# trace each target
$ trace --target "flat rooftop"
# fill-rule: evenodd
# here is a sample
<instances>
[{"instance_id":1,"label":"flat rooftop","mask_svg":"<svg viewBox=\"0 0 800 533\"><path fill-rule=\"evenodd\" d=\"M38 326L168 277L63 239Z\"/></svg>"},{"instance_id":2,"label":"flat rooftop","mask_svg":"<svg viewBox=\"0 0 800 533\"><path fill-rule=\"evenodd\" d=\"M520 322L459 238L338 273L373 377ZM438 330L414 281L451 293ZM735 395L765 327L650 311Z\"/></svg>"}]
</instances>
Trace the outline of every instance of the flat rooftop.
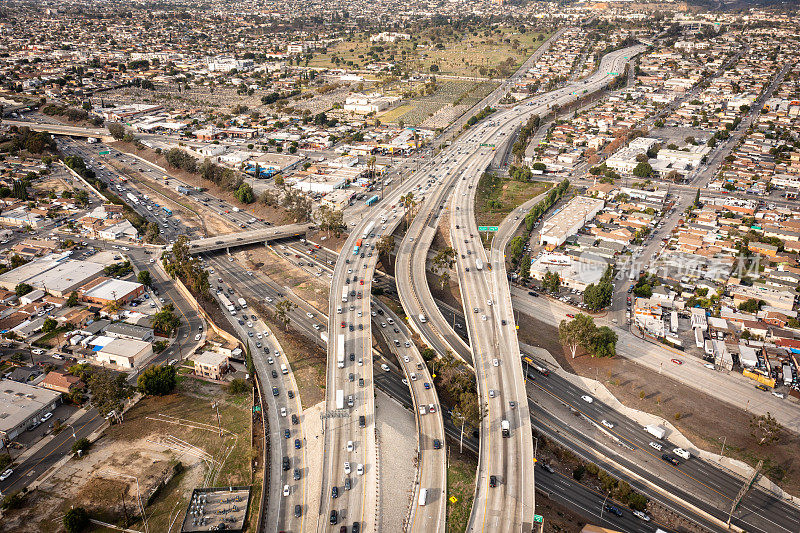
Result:
<instances>
[{"instance_id":1,"label":"flat rooftop","mask_svg":"<svg viewBox=\"0 0 800 533\"><path fill-rule=\"evenodd\" d=\"M593 217L605 205L604 200L582 196L577 196L571 200L557 213L545 221L541 233L542 236L567 236L575 231L576 226L581 227Z\"/></svg>"},{"instance_id":2,"label":"flat rooftop","mask_svg":"<svg viewBox=\"0 0 800 533\"><path fill-rule=\"evenodd\" d=\"M58 399L62 393L30 385L4 379L0 381L0 432L7 432L14 428L47 405Z\"/></svg>"},{"instance_id":3,"label":"flat rooftop","mask_svg":"<svg viewBox=\"0 0 800 533\"><path fill-rule=\"evenodd\" d=\"M69 259L62 256L48 255L0 275L0 286L13 288L20 283L26 283L36 288L51 291L62 292L73 288L103 273L104 266L95 262Z\"/></svg>"}]
</instances>

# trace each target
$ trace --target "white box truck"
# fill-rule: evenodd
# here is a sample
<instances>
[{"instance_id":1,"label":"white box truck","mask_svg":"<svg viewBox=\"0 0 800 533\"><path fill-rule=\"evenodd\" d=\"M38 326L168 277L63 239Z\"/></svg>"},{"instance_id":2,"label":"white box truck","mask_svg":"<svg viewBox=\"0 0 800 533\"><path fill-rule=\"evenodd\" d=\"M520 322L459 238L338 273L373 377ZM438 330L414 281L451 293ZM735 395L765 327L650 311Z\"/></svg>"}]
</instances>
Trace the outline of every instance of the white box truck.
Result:
<instances>
[{"instance_id":1,"label":"white box truck","mask_svg":"<svg viewBox=\"0 0 800 533\"><path fill-rule=\"evenodd\" d=\"M350 286L346 285L343 287L342 298L342 302L347 302L348 300L349 287Z\"/></svg>"},{"instance_id":2,"label":"white box truck","mask_svg":"<svg viewBox=\"0 0 800 533\"><path fill-rule=\"evenodd\" d=\"M336 408L339 409L343 409L344 407L344 392L342 389L338 389L336 393Z\"/></svg>"},{"instance_id":3,"label":"white box truck","mask_svg":"<svg viewBox=\"0 0 800 533\"><path fill-rule=\"evenodd\" d=\"M478 270L482 270L483 268L483 263L481 259L476 259L476 269Z\"/></svg>"},{"instance_id":4,"label":"white box truck","mask_svg":"<svg viewBox=\"0 0 800 533\"><path fill-rule=\"evenodd\" d=\"M339 335L338 340L337 365L338 368L344 368L345 360L345 339L344 335Z\"/></svg>"},{"instance_id":5,"label":"white box truck","mask_svg":"<svg viewBox=\"0 0 800 533\"><path fill-rule=\"evenodd\" d=\"M245 299L240 297L237 301L242 309L247 308L247 304L245 300Z\"/></svg>"},{"instance_id":6,"label":"white box truck","mask_svg":"<svg viewBox=\"0 0 800 533\"><path fill-rule=\"evenodd\" d=\"M647 425L643 427L647 432L654 436L658 439L663 439L666 432L665 428L658 425Z\"/></svg>"},{"instance_id":7,"label":"white box truck","mask_svg":"<svg viewBox=\"0 0 800 533\"><path fill-rule=\"evenodd\" d=\"M508 420L503 420L501 421L501 425L502 437L505 438L509 438L510 436L510 425Z\"/></svg>"},{"instance_id":8,"label":"white box truck","mask_svg":"<svg viewBox=\"0 0 800 533\"><path fill-rule=\"evenodd\" d=\"M420 490L418 504L421 506L425 506L427 502L427 498L428 490L427 488L421 488Z\"/></svg>"}]
</instances>

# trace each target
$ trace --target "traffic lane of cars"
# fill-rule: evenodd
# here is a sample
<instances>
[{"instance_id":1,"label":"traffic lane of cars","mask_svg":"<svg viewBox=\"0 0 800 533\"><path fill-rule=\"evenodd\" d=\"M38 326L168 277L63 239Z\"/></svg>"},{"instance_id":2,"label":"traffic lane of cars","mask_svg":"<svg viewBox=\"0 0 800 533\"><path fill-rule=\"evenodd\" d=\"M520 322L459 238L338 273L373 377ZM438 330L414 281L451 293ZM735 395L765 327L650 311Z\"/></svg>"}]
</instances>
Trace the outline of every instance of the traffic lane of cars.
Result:
<instances>
[{"instance_id":1,"label":"traffic lane of cars","mask_svg":"<svg viewBox=\"0 0 800 533\"><path fill-rule=\"evenodd\" d=\"M645 430L588 395L582 395L592 399L591 403L580 397L570 397L571 386L564 386L559 392L563 397L542 385L548 380L561 378L552 375L547 378L537 377L533 385L557 398L568 407L573 414L583 413L599 428L603 420L613 423L614 429L605 427L605 431L614 435L634 448L650 457L643 460L650 466L642 468L639 463L628 466L659 484L669 477L669 473L681 477L694 486L690 493L674 485L669 489L681 494L682 499L699 501L707 505L710 512L718 508L704 502L715 500L724 508L741 487L744 480L724 473L694 456L689 460L677 456L675 451L678 447L645 432ZM791 520L791 509L782 508L779 500L760 491L751 491L745 499L744 510L755 515L760 514L760 508L771 508L784 520ZM697 490L706 492L706 496L699 500ZM658 473L663 467L671 470L661 472L666 478L660 478ZM663 449L652 448L651 443L659 444ZM625 463L630 461L620 455ZM592 442L586 441L591 446Z\"/></svg>"}]
</instances>

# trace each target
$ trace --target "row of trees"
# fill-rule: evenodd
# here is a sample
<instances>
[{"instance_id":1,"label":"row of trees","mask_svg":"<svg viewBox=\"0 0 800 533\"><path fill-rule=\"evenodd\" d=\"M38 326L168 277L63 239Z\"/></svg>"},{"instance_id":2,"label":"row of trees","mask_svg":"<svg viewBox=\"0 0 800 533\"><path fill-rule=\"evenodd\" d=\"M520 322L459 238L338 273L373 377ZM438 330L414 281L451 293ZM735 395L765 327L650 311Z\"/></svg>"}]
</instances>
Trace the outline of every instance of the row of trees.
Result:
<instances>
[{"instance_id":1,"label":"row of trees","mask_svg":"<svg viewBox=\"0 0 800 533\"><path fill-rule=\"evenodd\" d=\"M590 353L594 357L610 357L616 355L615 349L618 338L616 333L610 328L606 326L597 327L592 317L581 313L571 320L563 319L559 325L559 341L570 349L572 358L575 358L578 349L582 348Z\"/></svg>"},{"instance_id":2,"label":"row of trees","mask_svg":"<svg viewBox=\"0 0 800 533\"><path fill-rule=\"evenodd\" d=\"M164 265L165 270L173 279L178 278L194 293L205 297L209 297L209 289L208 272L203 269L198 259L190 255L188 249L188 238L185 236L180 236L173 245L171 253L165 254L162 260Z\"/></svg>"},{"instance_id":3,"label":"row of trees","mask_svg":"<svg viewBox=\"0 0 800 533\"><path fill-rule=\"evenodd\" d=\"M532 115L521 129L518 136L518 140L514 144L512 148L512 152L517 162L522 161L529 141L539 127L540 123L540 117L537 115Z\"/></svg>"}]
</instances>

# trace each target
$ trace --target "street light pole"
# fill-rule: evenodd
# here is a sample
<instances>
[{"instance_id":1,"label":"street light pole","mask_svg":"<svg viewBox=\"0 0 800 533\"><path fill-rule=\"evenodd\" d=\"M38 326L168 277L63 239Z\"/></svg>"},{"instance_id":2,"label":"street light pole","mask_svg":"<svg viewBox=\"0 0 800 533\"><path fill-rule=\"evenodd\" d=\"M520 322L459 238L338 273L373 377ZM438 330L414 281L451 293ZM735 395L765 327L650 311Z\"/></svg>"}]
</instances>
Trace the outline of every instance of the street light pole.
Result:
<instances>
[{"instance_id":1,"label":"street light pole","mask_svg":"<svg viewBox=\"0 0 800 533\"><path fill-rule=\"evenodd\" d=\"M610 494L610 492L608 492L603 502L601 509L600 517L600 521L602 521L603 514L605 507L606 502Z\"/></svg>"}]
</instances>

